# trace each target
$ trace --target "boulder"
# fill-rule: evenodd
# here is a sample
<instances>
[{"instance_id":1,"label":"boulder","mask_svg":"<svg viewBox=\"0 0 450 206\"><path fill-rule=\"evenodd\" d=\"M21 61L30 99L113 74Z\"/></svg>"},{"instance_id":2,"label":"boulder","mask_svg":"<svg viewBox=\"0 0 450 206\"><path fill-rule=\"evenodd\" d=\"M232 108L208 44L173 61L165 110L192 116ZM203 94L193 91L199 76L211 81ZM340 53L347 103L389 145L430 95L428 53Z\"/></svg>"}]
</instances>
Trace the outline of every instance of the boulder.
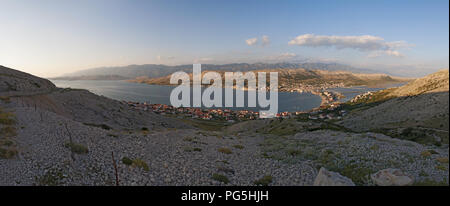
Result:
<instances>
[{"instance_id":1,"label":"boulder","mask_svg":"<svg viewBox=\"0 0 450 206\"><path fill-rule=\"evenodd\" d=\"M322 167L319 171L319 172L314 182L314 186L355 186L351 179L348 178L339 174L339 173L329 171L326 169Z\"/></svg>"},{"instance_id":2,"label":"boulder","mask_svg":"<svg viewBox=\"0 0 450 206\"><path fill-rule=\"evenodd\" d=\"M414 181L411 177L402 172L401 170L397 169L387 168L389 169L385 169L378 171L378 172L371 175L371 178L374 183L379 186L403 186L412 185Z\"/></svg>"}]
</instances>

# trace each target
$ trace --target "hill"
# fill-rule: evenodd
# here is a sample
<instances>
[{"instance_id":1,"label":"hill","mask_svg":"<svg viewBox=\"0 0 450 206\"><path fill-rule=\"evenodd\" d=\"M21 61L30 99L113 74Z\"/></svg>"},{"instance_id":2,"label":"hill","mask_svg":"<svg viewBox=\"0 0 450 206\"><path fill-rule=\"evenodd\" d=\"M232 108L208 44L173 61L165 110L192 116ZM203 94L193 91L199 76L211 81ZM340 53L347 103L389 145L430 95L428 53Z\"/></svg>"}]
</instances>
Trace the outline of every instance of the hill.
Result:
<instances>
[{"instance_id":1,"label":"hill","mask_svg":"<svg viewBox=\"0 0 450 206\"><path fill-rule=\"evenodd\" d=\"M383 90L359 99L350 104L353 108L352 112L340 123L343 125L357 131L381 131L386 134L400 138L409 139L424 143L439 144L448 144L449 118L449 70L442 70L438 72L415 80L401 87Z\"/></svg>"},{"instance_id":2,"label":"hill","mask_svg":"<svg viewBox=\"0 0 450 206\"><path fill-rule=\"evenodd\" d=\"M87 76L110 75L116 75L126 77L132 79L142 76L152 78L163 77L178 71L192 72L192 65L180 65L174 66L150 64L145 64L143 65L133 65L114 67L106 67L94 68L80 71L65 75L63 77L78 76ZM256 63L252 64L244 63L235 63L231 64L216 65L212 64L202 64L202 69L205 70L228 71L245 71L269 69L293 69L302 68L310 70L317 69L332 71L348 71L360 73L376 73L372 70L366 69L360 69L345 65L333 63L332 64L320 63L271 63L273 64L265 63Z\"/></svg>"},{"instance_id":3,"label":"hill","mask_svg":"<svg viewBox=\"0 0 450 206\"><path fill-rule=\"evenodd\" d=\"M304 118L255 120L234 123L215 121L198 120L182 117L172 118L170 114L162 115L132 107L124 103L93 94L85 90L57 88L47 80L0 66L0 172L0 185L248 185L313 185L321 166L350 178L356 185L374 185L369 176L382 169L398 168L413 178L417 185L448 185L448 148L420 144L406 140L394 139L382 134L370 132L354 132L330 122Z\"/></svg>"},{"instance_id":4,"label":"hill","mask_svg":"<svg viewBox=\"0 0 450 206\"><path fill-rule=\"evenodd\" d=\"M320 87L337 86L358 86L362 85L369 86L377 86L402 82L409 81L409 79L394 77L384 74L362 74L345 71L310 70L302 68L296 69L275 69L253 70L253 72L278 72L278 76L279 88L285 90L289 90L298 88L302 88L306 86ZM144 76L135 78L134 80L130 80L131 82L151 84L162 85L170 85L170 75L157 78L149 78ZM215 71L222 75L222 80L225 81L224 74L226 71ZM202 70L202 75L209 70ZM189 73L190 77L192 82L192 73Z\"/></svg>"}]
</instances>

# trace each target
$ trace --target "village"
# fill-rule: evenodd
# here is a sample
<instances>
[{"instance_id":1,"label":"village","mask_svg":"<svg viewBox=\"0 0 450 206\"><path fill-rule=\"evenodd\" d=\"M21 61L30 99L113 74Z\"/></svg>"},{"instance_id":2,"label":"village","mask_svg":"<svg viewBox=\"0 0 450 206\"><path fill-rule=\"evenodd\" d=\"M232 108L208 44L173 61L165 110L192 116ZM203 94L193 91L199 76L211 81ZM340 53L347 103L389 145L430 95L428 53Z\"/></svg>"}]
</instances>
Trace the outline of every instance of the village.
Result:
<instances>
[{"instance_id":1,"label":"village","mask_svg":"<svg viewBox=\"0 0 450 206\"><path fill-rule=\"evenodd\" d=\"M175 116L179 118L193 119L212 120L225 121L232 123L242 121L253 120L260 119L259 112L250 110L236 110L224 108L205 108L183 107L175 107L171 105L161 104L155 104L127 101L126 104L134 109L142 111L149 111L157 114ZM275 118L283 119L296 118L303 116L311 120L338 120L345 116L347 112L341 108L341 103L336 102L336 99L331 92L322 92L320 96L322 97L322 104L321 106L310 111L304 111L288 112L286 111L277 113Z\"/></svg>"}]
</instances>

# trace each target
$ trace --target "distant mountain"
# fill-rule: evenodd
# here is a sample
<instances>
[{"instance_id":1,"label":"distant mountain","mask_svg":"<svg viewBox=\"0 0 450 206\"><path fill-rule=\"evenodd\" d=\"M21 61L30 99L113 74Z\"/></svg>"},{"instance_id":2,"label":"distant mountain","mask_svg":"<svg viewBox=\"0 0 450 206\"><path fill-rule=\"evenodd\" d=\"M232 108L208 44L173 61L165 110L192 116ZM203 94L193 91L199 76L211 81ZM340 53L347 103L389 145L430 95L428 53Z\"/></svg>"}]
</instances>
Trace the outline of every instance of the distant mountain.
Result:
<instances>
[{"instance_id":1,"label":"distant mountain","mask_svg":"<svg viewBox=\"0 0 450 206\"><path fill-rule=\"evenodd\" d=\"M326 85L334 85L355 86L359 86L363 85L368 86L378 86L403 82L410 81L409 79L394 77L384 74L367 74L355 73L347 71L334 71L314 69L289 69L285 68L283 69L275 69L253 70L255 72L278 72L278 76L279 88L288 88L286 89L302 88L302 86L309 85L319 88ZM163 77L151 78L143 76L130 80L132 82L149 84L160 85L170 85L171 74ZM221 76L223 81L222 85L224 85L225 77L225 71L217 71ZM189 73L192 84L192 71ZM202 75L209 70L202 70Z\"/></svg>"},{"instance_id":2,"label":"distant mountain","mask_svg":"<svg viewBox=\"0 0 450 206\"><path fill-rule=\"evenodd\" d=\"M132 79L144 76L152 78L163 77L178 71L192 72L192 65L181 65L173 66L150 64L145 64L143 65L134 65L115 67L106 67L94 68L80 71L65 75L65 77L84 76L116 75ZM375 70L355 68L347 65L332 63L275 63L271 64L267 63L256 63L252 64L244 63L234 63L232 64L217 65L211 64L202 64L202 70L229 71L243 71L273 69L294 69L303 68L308 70L319 69L317 70L340 71L348 71L356 73L376 73Z\"/></svg>"},{"instance_id":3,"label":"distant mountain","mask_svg":"<svg viewBox=\"0 0 450 206\"><path fill-rule=\"evenodd\" d=\"M85 76L67 76L63 77L49 78L52 80L67 80L71 81L76 80L125 80L130 78L126 77L125 77L117 75L93 75L89 76L83 75Z\"/></svg>"}]
</instances>

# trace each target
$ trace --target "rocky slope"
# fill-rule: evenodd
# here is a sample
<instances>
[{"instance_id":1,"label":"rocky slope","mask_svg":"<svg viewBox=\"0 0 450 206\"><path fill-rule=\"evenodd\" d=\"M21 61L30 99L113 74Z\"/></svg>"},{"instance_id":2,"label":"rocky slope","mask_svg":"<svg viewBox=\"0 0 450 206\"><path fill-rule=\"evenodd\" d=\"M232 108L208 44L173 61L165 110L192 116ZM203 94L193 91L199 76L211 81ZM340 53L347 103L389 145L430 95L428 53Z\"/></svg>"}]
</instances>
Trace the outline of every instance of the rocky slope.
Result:
<instances>
[{"instance_id":1,"label":"rocky slope","mask_svg":"<svg viewBox=\"0 0 450 206\"><path fill-rule=\"evenodd\" d=\"M0 65L0 96L10 96L42 94L48 93L56 89L55 85L48 80L36 77L20 71L14 70L4 67Z\"/></svg>"},{"instance_id":2,"label":"rocky slope","mask_svg":"<svg viewBox=\"0 0 450 206\"><path fill-rule=\"evenodd\" d=\"M397 83L408 81L411 79L394 77L384 74L363 74L353 73L346 71L337 71L315 70L309 70L301 68L295 69L275 69L253 70L252 72L273 72L278 72L279 88L292 88L298 86L298 87L306 85L316 86L329 85L352 86L358 86L362 85L369 86L376 86ZM163 77L153 78L142 76L130 81L132 82L161 85L170 85L171 74ZM225 71L216 70L221 76L223 81L225 81L224 75ZM208 71L206 70L202 70L202 75ZM188 72L190 76L192 82L192 73Z\"/></svg>"},{"instance_id":3,"label":"rocky slope","mask_svg":"<svg viewBox=\"0 0 450 206\"><path fill-rule=\"evenodd\" d=\"M384 90L368 96L356 103L352 112L340 123L346 127L358 131L383 130L388 134L405 138L416 139L421 142L426 142L440 144L448 144L449 118L449 70L443 70L438 72L416 80L409 83L401 87ZM364 107L368 103L377 105L370 107Z\"/></svg>"},{"instance_id":4,"label":"rocky slope","mask_svg":"<svg viewBox=\"0 0 450 206\"><path fill-rule=\"evenodd\" d=\"M434 145L425 145L406 140L395 139L380 133L350 131L332 123L299 119L278 120L274 119L248 121L230 125L225 122L213 127L200 127L187 119L181 120L154 114L148 111L140 111L132 110L123 103L95 95L85 90L62 89L56 88L46 80L5 68L0 69L0 82L8 82L12 87L3 87L0 99L0 185L116 185L116 175L120 185L313 185L315 181L324 184L334 184L332 179L316 178L323 167L333 172L333 176L353 182L357 185L373 185L377 182L370 178L379 170L390 168L396 168L406 173L418 185L448 185L448 147L438 147ZM42 90L37 89L33 82L37 82Z\"/></svg>"},{"instance_id":5,"label":"rocky slope","mask_svg":"<svg viewBox=\"0 0 450 206\"><path fill-rule=\"evenodd\" d=\"M133 79L140 76L145 76L151 78L163 77L178 71L192 72L192 64L186 65L178 65L174 66L150 64L145 64L143 65L134 65L111 67L103 67L84 70L65 75L65 77L78 76L86 76L109 75L117 75ZM348 71L358 73L374 73L374 71L369 69L354 68L348 65L345 65L333 63L255 63L251 64L245 63L234 63L230 64L217 65L213 64L202 64L202 69L205 70L230 71L247 71L267 69L291 69L304 68L309 70L313 70L342 71Z\"/></svg>"}]
</instances>

